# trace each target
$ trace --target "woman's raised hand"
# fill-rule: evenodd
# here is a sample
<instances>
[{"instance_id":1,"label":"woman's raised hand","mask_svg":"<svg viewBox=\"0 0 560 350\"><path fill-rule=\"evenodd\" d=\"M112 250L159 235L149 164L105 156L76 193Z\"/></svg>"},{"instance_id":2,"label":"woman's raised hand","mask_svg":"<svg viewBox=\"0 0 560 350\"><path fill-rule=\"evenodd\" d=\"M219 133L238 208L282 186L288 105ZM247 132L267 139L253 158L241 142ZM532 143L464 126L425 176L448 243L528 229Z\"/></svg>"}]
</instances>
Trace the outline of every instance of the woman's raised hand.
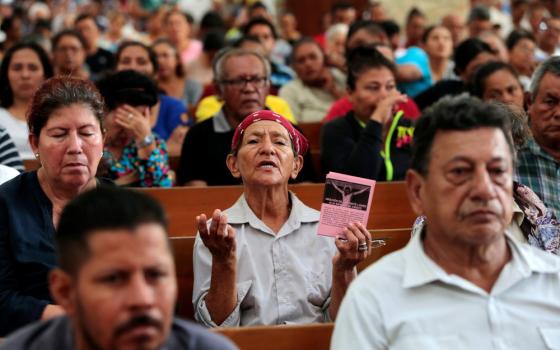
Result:
<instances>
[{"instance_id":1,"label":"woman's raised hand","mask_svg":"<svg viewBox=\"0 0 560 350\"><path fill-rule=\"evenodd\" d=\"M397 103L405 103L408 98L407 96L397 91L398 90L392 90L388 95L388 96L380 101L377 106L370 118L371 119L385 125L389 119L390 120L394 112L394 108Z\"/></svg>"},{"instance_id":2,"label":"woman's raised hand","mask_svg":"<svg viewBox=\"0 0 560 350\"><path fill-rule=\"evenodd\" d=\"M227 222L227 215L218 209L213 212L211 225L207 226L207 218L205 214L202 214L196 217L197 228L204 245L208 248L211 253L213 258L221 262L226 262L237 259L235 254L236 250L235 231Z\"/></svg>"},{"instance_id":3,"label":"woman's raised hand","mask_svg":"<svg viewBox=\"0 0 560 350\"><path fill-rule=\"evenodd\" d=\"M333 268L341 270L351 270L359 263L367 258L371 253L371 235L363 224L359 222L351 223L344 229L345 239L337 239L335 242L338 252L333 259Z\"/></svg>"}]
</instances>

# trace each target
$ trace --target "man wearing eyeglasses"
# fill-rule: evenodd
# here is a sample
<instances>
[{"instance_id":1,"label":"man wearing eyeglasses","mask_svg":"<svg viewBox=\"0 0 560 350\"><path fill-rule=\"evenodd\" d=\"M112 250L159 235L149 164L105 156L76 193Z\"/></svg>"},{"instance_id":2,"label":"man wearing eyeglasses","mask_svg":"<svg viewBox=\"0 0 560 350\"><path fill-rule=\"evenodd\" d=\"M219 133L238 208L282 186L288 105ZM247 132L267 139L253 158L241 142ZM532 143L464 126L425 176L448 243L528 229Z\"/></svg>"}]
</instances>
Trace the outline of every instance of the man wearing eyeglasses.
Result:
<instances>
[{"instance_id":1,"label":"man wearing eyeglasses","mask_svg":"<svg viewBox=\"0 0 560 350\"><path fill-rule=\"evenodd\" d=\"M239 184L239 180L234 178L228 170L225 160L229 151L235 127L248 115L254 112L265 108L265 99L269 91L270 83L270 65L266 59L256 52L240 49L231 49L220 56L214 65L214 82L218 96L224 102L222 108L218 114L192 127L186 136L182 148L180 164L177 174L177 184L192 186L221 185L230 185Z\"/></svg>"}]
</instances>

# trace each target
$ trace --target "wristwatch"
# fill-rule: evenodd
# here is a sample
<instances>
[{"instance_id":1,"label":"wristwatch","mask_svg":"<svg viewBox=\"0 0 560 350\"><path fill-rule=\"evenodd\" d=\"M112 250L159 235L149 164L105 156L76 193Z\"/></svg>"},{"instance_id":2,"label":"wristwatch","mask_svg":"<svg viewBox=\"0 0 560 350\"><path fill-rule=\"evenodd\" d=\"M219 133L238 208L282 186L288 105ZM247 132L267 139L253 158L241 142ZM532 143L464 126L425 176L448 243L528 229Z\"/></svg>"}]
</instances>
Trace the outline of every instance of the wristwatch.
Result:
<instances>
[{"instance_id":1,"label":"wristwatch","mask_svg":"<svg viewBox=\"0 0 560 350\"><path fill-rule=\"evenodd\" d=\"M150 133L145 137L144 138L141 142L137 142L137 147L140 148L144 148L149 146L153 144L155 139L153 134Z\"/></svg>"}]
</instances>

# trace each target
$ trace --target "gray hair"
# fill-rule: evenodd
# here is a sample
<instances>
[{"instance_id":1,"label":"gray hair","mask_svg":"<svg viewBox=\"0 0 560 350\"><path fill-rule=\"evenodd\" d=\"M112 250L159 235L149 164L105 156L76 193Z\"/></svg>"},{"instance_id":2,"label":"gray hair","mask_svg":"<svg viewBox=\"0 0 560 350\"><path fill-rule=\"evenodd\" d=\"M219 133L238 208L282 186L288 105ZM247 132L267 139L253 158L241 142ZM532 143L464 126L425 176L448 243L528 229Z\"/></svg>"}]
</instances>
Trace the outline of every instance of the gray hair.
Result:
<instances>
[{"instance_id":1,"label":"gray hair","mask_svg":"<svg viewBox=\"0 0 560 350\"><path fill-rule=\"evenodd\" d=\"M345 24L341 23L339 23L333 25L329 27L325 35L328 42L332 42L337 36L338 35L343 35L345 38L347 35L349 30L349 26Z\"/></svg>"},{"instance_id":2,"label":"gray hair","mask_svg":"<svg viewBox=\"0 0 560 350\"><path fill-rule=\"evenodd\" d=\"M215 82L219 83L224 80L225 76L225 72L224 70L225 64L229 58L233 57L248 56L253 56L258 58L261 62L264 68L266 77L268 79L270 79L271 71L271 67L269 61L263 56L257 52L249 50L237 48L229 48L219 52L216 56L213 64L213 68L214 78Z\"/></svg>"},{"instance_id":3,"label":"gray hair","mask_svg":"<svg viewBox=\"0 0 560 350\"><path fill-rule=\"evenodd\" d=\"M546 73L550 73L557 77L560 77L560 56L553 56L544 61L543 63L538 66L533 75L531 80L530 87L531 98L533 102L537 95L540 88L540 84L543 78Z\"/></svg>"}]
</instances>

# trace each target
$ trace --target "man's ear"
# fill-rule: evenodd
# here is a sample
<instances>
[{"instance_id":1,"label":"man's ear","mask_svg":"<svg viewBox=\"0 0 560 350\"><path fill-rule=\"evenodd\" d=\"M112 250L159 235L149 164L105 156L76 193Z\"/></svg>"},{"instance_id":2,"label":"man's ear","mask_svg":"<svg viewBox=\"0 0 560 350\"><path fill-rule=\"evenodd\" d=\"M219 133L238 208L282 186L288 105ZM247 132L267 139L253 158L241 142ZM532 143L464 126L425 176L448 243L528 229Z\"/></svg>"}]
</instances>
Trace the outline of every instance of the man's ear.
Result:
<instances>
[{"instance_id":1,"label":"man's ear","mask_svg":"<svg viewBox=\"0 0 560 350\"><path fill-rule=\"evenodd\" d=\"M304 160L303 156L299 155L297 155L294 159L293 168L291 173L291 177L294 181L303 167L304 161Z\"/></svg>"},{"instance_id":2,"label":"man's ear","mask_svg":"<svg viewBox=\"0 0 560 350\"><path fill-rule=\"evenodd\" d=\"M228 155L226 159L226 164L231 173L233 177L238 178L242 177L237 166L237 158L236 156L232 154L228 154Z\"/></svg>"},{"instance_id":3,"label":"man's ear","mask_svg":"<svg viewBox=\"0 0 560 350\"><path fill-rule=\"evenodd\" d=\"M411 206L413 210L417 216L425 215L424 211L423 200L423 194L425 183L424 177L419 173L415 170L409 169L406 174L406 180L407 192Z\"/></svg>"},{"instance_id":4,"label":"man's ear","mask_svg":"<svg viewBox=\"0 0 560 350\"><path fill-rule=\"evenodd\" d=\"M49 274L49 286L50 292L56 304L60 305L64 309L67 314L72 315L75 311L75 293L76 293L74 285L72 282L72 277L66 272L59 268L54 268Z\"/></svg>"}]
</instances>

